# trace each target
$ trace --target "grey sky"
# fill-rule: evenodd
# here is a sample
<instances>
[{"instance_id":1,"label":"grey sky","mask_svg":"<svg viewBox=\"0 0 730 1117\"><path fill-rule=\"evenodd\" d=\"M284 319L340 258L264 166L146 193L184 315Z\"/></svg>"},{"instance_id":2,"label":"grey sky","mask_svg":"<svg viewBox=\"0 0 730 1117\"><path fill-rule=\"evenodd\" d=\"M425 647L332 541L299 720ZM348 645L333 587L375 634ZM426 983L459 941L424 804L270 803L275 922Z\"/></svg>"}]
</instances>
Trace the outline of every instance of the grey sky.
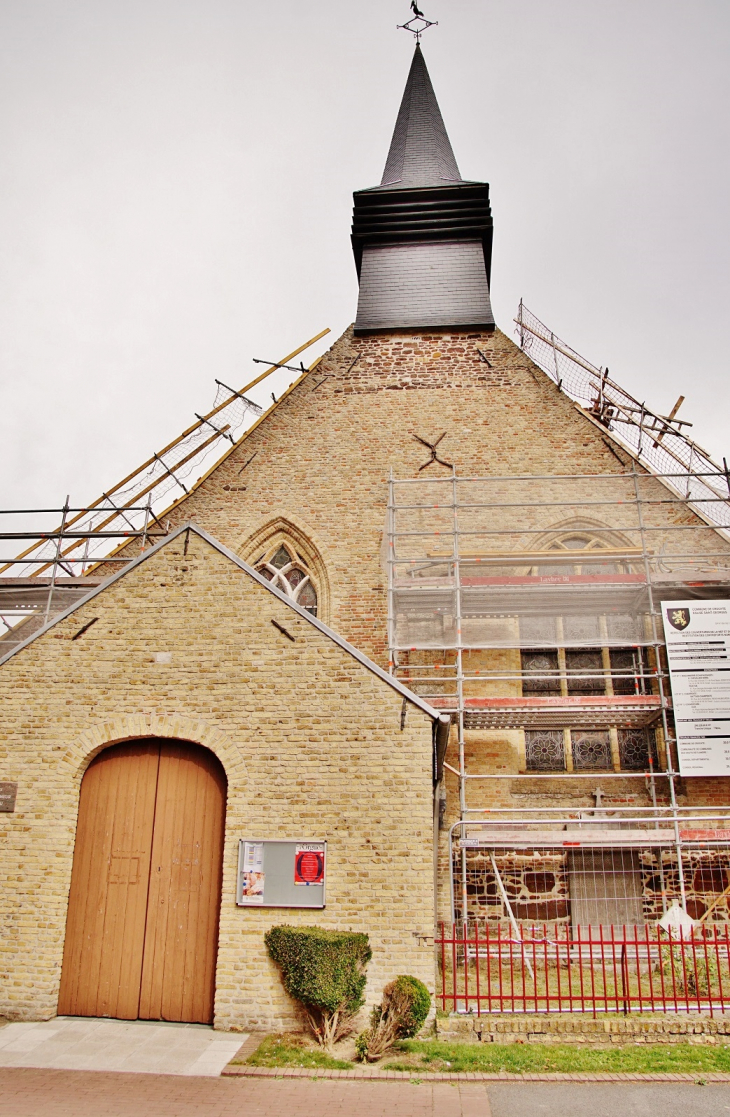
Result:
<instances>
[{"instance_id":1,"label":"grey sky","mask_svg":"<svg viewBox=\"0 0 730 1117\"><path fill-rule=\"evenodd\" d=\"M352 190L379 182L412 51L412 41L394 26L408 17L408 0L250 2L240 0L1 0L0 25L0 504L6 507L90 501L213 404L215 377L239 387L256 373L253 356L275 359L329 324L333 339L355 316L356 280L349 239ZM490 181L495 227L493 302L498 323L509 334L519 297L569 343L661 412L686 394L681 416L694 422L693 435L717 457L729 452L727 361L730 151L730 7L725 0L520 0L430 0L420 6L441 24L424 37L424 53L463 177Z\"/></svg>"}]
</instances>

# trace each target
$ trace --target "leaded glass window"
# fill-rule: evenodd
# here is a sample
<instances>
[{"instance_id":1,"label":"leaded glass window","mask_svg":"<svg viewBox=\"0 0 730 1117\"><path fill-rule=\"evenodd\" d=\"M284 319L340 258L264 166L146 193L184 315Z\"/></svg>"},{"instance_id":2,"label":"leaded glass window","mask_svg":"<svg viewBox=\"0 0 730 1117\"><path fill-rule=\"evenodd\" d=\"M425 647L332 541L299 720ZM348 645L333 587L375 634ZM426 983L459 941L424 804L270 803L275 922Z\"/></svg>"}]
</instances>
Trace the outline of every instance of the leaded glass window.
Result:
<instances>
[{"instance_id":1,"label":"leaded glass window","mask_svg":"<svg viewBox=\"0 0 730 1117\"><path fill-rule=\"evenodd\" d=\"M567 685L569 695L600 695L605 694L606 686L603 670L602 654L600 649L569 649L565 651L566 663L566 669L568 674Z\"/></svg>"},{"instance_id":2,"label":"leaded glass window","mask_svg":"<svg viewBox=\"0 0 730 1117\"><path fill-rule=\"evenodd\" d=\"M649 757L651 757L654 768L658 768L655 733L651 730L644 728L618 729L618 738L621 769L632 771L649 771Z\"/></svg>"},{"instance_id":3,"label":"leaded glass window","mask_svg":"<svg viewBox=\"0 0 730 1117\"><path fill-rule=\"evenodd\" d=\"M257 564L258 571L270 582L312 615L317 616L317 592L310 573L305 564L294 548L280 543L269 558Z\"/></svg>"},{"instance_id":4,"label":"leaded glass window","mask_svg":"<svg viewBox=\"0 0 730 1117\"><path fill-rule=\"evenodd\" d=\"M562 730L526 730L525 734L526 754L526 766L529 771L558 771L565 769L564 744L564 735Z\"/></svg>"},{"instance_id":5,"label":"leaded glass window","mask_svg":"<svg viewBox=\"0 0 730 1117\"><path fill-rule=\"evenodd\" d=\"M646 693L646 680L641 677L645 672L645 660L643 648L611 648L610 656L613 690L615 695L636 695Z\"/></svg>"},{"instance_id":6,"label":"leaded glass window","mask_svg":"<svg viewBox=\"0 0 730 1117\"><path fill-rule=\"evenodd\" d=\"M610 742L610 736L607 730L593 730L571 729L571 736L574 770L611 770L613 766Z\"/></svg>"},{"instance_id":7,"label":"leaded glass window","mask_svg":"<svg viewBox=\"0 0 730 1117\"><path fill-rule=\"evenodd\" d=\"M561 694L558 655L556 650L537 650L521 652L522 664L522 691L524 696L538 696L548 694Z\"/></svg>"}]
</instances>

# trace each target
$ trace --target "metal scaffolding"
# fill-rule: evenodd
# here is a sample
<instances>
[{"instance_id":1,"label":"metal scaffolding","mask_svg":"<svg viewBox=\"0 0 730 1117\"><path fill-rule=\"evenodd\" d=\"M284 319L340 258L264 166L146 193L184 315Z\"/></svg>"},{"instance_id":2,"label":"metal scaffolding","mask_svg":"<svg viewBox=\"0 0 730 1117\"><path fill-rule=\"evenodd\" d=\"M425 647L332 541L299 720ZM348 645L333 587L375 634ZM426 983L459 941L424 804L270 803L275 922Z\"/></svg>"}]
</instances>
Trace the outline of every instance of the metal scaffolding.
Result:
<instances>
[{"instance_id":1,"label":"metal scaffolding","mask_svg":"<svg viewBox=\"0 0 730 1117\"><path fill-rule=\"evenodd\" d=\"M681 867L681 811L677 798L677 767L669 685L659 607L664 600L730 597L730 548L718 532L699 521L674 523L685 501L667 492L663 479L646 475L633 466L626 474L566 477L474 478L391 479L388 518L390 671L454 719L458 744L458 767L445 765L459 780L459 819L454 828L465 838L486 810L493 828L500 810L470 803L469 791L476 781L539 779L565 761L565 779L596 779L597 774L649 782L654 809L650 825L671 826ZM518 730L526 737L519 773L469 772L466 761L467 730ZM656 807L658 776L669 795L669 815ZM462 890L466 889L466 853L462 849ZM507 809L503 817L512 823L521 813ZM572 499L588 486L593 498ZM545 742L555 744L554 756L545 755ZM683 875L680 870L681 902L686 903Z\"/></svg>"},{"instance_id":2,"label":"metal scaffolding","mask_svg":"<svg viewBox=\"0 0 730 1117\"><path fill-rule=\"evenodd\" d=\"M595 780L601 777L645 783L653 804L640 825L671 829L678 862L681 899L686 906L681 830L697 825L697 814L680 806L671 697L660 608L663 601L730 597L730 546L724 532L700 519L676 491L679 475L649 475L632 460L625 472L588 475L460 478L453 468L447 477L390 479L387 533L389 667L398 678L453 718L458 749L458 761L444 766L459 780L459 818L452 828L463 839L488 830L498 846L500 826L535 828L545 821L531 810L473 802L475 786L495 788L499 780ZM469 771L466 734L471 730L498 730L518 733L518 772ZM460 847L462 895L454 905L466 912L467 846ZM560 809L552 824L562 828L582 816ZM713 819L728 817L724 807ZM620 812L608 828L621 822Z\"/></svg>"},{"instance_id":3,"label":"metal scaffolding","mask_svg":"<svg viewBox=\"0 0 730 1117\"><path fill-rule=\"evenodd\" d=\"M662 416L637 400L610 376L608 368L598 368L571 348L525 307L521 300L515 322L520 348L555 382L559 389L580 405L590 418L611 432L649 472L663 476L666 482L695 509L719 526L730 527L730 472L725 458L722 467L715 463L708 452L691 439L687 431L693 424L676 416L685 398L681 395L668 415Z\"/></svg>"},{"instance_id":4,"label":"metal scaffolding","mask_svg":"<svg viewBox=\"0 0 730 1117\"><path fill-rule=\"evenodd\" d=\"M217 392L213 408L204 415L196 415L196 422L88 506L71 507L68 496L61 508L0 509L0 544L8 553L0 555L0 657L99 583L101 569L127 564L138 552L129 545L137 542L140 550L168 533L172 512L208 477L280 400L275 401L266 412L245 394L278 369L285 369L296 376L281 399L318 365L320 358L308 367L287 364L330 332L327 328L277 362L254 360L268 367L238 391L216 380ZM13 556L12 550L19 545L23 549Z\"/></svg>"},{"instance_id":5,"label":"metal scaffolding","mask_svg":"<svg viewBox=\"0 0 730 1117\"><path fill-rule=\"evenodd\" d=\"M663 600L730 598L730 476L687 436L685 420L656 414L564 344L521 304L516 321L522 348L609 438L603 438L616 461L615 472L596 474L461 477L454 468L432 477L390 478L386 533L387 553L389 670L453 719L459 757L444 768L458 780L459 812L448 834L453 913L467 913L467 851L470 839L495 850L504 841L504 826L528 831L545 830L543 809L501 805L499 786L544 780L582 786L608 776L651 800L635 824L642 830L660 828L670 835L678 868L679 900L687 909L682 832L697 826L696 809L679 803L677 754L660 606ZM507 731L517 752L516 771L472 771L466 761L468 731ZM549 828L557 832L585 818L585 803L579 811L556 806ZM730 806L708 812L704 826L725 825ZM619 809L605 826L616 833L627 823ZM462 839L452 851L452 834ZM483 802L473 803L478 788Z\"/></svg>"}]
</instances>

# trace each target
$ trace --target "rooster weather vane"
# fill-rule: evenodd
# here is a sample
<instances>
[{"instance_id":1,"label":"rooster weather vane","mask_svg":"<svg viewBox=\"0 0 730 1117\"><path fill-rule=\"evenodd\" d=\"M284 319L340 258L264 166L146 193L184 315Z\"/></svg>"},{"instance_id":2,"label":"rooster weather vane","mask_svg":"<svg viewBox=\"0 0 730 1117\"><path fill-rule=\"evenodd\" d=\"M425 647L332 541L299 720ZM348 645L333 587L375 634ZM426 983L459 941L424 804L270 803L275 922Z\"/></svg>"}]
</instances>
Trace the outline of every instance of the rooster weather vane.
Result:
<instances>
[{"instance_id":1,"label":"rooster weather vane","mask_svg":"<svg viewBox=\"0 0 730 1117\"><path fill-rule=\"evenodd\" d=\"M415 37L418 43L422 34L429 28L433 26L437 26L438 22L429 21L418 7L416 0L411 0L410 7L414 14L407 22L402 25L397 25L398 29L404 29L412 33Z\"/></svg>"}]
</instances>

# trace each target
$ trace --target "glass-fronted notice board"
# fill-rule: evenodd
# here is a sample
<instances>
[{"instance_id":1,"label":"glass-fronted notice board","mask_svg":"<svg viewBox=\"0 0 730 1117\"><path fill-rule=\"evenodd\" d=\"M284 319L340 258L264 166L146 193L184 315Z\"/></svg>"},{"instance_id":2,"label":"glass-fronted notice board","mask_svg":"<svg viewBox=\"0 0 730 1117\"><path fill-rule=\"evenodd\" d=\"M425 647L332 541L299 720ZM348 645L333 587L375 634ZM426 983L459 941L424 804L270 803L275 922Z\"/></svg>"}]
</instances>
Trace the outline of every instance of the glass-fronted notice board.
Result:
<instances>
[{"instance_id":1,"label":"glass-fronted notice board","mask_svg":"<svg viewBox=\"0 0 730 1117\"><path fill-rule=\"evenodd\" d=\"M324 908L325 901L326 842L314 840L240 839L239 846L236 903L241 906L308 908Z\"/></svg>"}]
</instances>

